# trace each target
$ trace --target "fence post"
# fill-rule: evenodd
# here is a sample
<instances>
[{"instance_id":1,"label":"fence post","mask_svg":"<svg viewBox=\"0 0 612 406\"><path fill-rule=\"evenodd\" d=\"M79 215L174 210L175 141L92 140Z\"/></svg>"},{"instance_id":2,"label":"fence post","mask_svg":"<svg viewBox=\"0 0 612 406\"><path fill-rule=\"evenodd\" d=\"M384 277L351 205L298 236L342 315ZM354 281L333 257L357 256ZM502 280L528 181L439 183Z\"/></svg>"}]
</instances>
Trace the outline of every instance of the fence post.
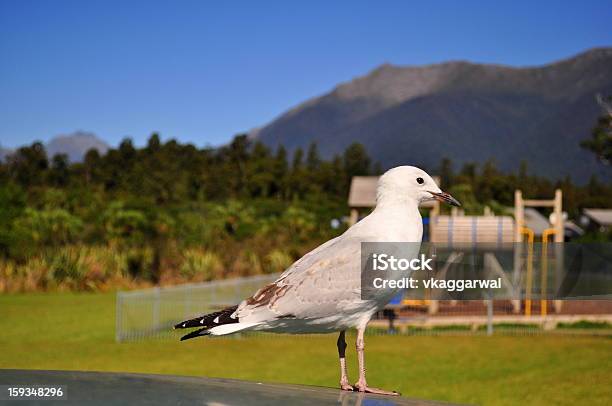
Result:
<instances>
[{"instance_id":1,"label":"fence post","mask_svg":"<svg viewBox=\"0 0 612 406\"><path fill-rule=\"evenodd\" d=\"M489 298L487 301L487 335L490 336L493 334L493 300L491 295L489 291Z\"/></svg>"},{"instance_id":2,"label":"fence post","mask_svg":"<svg viewBox=\"0 0 612 406\"><path fill-rule=\"evenodd\" d=\"M116 327L115 336L116 342L121 342L122 340L122 304L123 300L122 292L118 291L116 295Z\"/></svg>"},{"instance_id":3,"label":"fence post","mask_svg":"<svg viewBox=\"0 0 612 406\"><path fill-rule=\"evenodd\" d=\"M160 289L158 286L155 290L155 296L153 306L153 323L154 329L156 332L159 328L160 308Z\"/></svg>"}]
</instances>

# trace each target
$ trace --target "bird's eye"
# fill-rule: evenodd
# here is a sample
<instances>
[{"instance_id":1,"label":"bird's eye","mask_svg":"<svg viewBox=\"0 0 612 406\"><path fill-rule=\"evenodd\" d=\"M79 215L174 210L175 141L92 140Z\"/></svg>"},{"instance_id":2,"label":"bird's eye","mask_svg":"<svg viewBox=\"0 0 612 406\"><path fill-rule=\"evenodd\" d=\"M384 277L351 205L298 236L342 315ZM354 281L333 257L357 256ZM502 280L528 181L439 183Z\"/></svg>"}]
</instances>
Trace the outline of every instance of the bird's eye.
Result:
<instances>
[{"instance_id":1,"label":"bird's eye","mask_svg":"<svg viewBox=\"0 0 612 406\"><path fill-rule=\"evenodd\" d=\"M424 179L420 177L416 178L416 180L418 184L422 184L424 183Z\"/></svg>"}]
</instances>

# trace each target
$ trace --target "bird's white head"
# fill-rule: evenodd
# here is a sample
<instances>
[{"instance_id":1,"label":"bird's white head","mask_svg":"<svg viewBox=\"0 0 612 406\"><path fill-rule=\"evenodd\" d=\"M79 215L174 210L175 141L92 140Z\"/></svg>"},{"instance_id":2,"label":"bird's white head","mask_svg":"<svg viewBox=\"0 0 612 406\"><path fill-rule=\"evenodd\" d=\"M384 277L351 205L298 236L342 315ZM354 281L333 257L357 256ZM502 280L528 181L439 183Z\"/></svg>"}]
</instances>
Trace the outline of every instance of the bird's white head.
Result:
<instances>
[{"instance_id":1,"label":"bird's white head","mask_svg":"<svg viewBox=\"0 0 612 406\"><path fill-rule=\"evenodd\" d=\"M419 168L411 166L401 166L390 169L379 178L377 190L377 206L391 204L400 204L413 205L417 206L423 202L435 199L456 206L460 206L459 202L449 194L442 191L433 179L426 172Z\"/></svg>"}]
</instances>

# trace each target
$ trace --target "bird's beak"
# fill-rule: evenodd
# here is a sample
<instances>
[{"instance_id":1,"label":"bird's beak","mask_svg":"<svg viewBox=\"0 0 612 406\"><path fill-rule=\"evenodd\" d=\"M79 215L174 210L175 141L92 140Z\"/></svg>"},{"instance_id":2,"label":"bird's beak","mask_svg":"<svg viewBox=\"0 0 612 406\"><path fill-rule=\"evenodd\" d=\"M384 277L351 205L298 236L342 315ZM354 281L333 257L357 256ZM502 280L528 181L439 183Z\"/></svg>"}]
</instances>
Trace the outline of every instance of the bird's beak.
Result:
<instances>
[{"instance_id":1,"label":"bird's beak","mask_svg":"<svg viewBox=\"0 0 612 406\"><path fill-rule=\"evenodd\" d=\"M450 205L459 207L461 206L460 202L453 197L449 194L444 192L433 192L429 191L435 199L441 202L450 204Z\"/></svg>"}]
</instances>

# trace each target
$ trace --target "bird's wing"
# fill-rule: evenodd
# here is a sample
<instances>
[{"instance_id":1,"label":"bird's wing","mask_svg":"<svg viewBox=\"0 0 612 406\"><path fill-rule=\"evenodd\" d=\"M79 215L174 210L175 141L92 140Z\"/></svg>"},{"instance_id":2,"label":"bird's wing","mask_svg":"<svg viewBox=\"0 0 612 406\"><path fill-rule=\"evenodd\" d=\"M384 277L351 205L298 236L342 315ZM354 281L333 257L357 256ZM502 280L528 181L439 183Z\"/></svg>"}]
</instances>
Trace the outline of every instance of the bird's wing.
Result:
<instances>
[{"instance_id":1,"label":"bird's wing","mask_svg":"<svg viewBox=\"0 0 612 406\"><path fill-rule=\"evenodd\" d=\"M327 242L298 260L275 281L259 290L251 297L243 301L239 306L234 316L245 322L260 322L283 318L318 318L333 315L361 302L360 247L362 239L343 235Z\"/></svg>"}]
</instances>

